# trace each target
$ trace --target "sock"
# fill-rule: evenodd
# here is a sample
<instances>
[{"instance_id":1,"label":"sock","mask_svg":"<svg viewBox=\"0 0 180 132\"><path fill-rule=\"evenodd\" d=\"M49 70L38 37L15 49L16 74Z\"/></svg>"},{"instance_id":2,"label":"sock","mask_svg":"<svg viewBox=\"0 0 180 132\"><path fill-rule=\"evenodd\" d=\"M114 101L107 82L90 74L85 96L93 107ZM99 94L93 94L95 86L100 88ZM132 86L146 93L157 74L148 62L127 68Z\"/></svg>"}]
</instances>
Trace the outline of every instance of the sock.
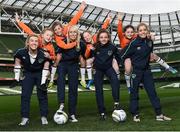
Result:
<instances>
[{"instance_id":1,"label":"sock","mask_svg":"<svg viewBox=\"0 0 180 132\"><path fill-rule=\"evenodd\" d=\"M162 59L159 57L157 61L155 61L166 69L169 69L170 66Z\"/></svg>"},{"instance_id":2,"label":"sock","mask_svg":"<svg viewBox=\"0 0 180 132\"><path fill-rule=\"evenodd\" d=\"M21 70L21 66L18 65L14 67L15 79L17 81L21 80L20 79Z\"/></svg>"},{"instance_id":3,"label":"sock","mask_svg":"<svg viewBox=\"0 0 180 132\"><path fill-rule=\"evenodd\" d=\"M50 82L53 82L54 80L55 75L56 73L57 67L52 66L50 78Z\"/></svg>"},{"instance_id":4,"label":"sock","mask_svg":"<svg viewBox=\"0 0 180 132\"><path fill-rule=\"evenodd\" d=\"M49 73L49 69L43 69L42 72L41 85L44 84L45 84L46 81Z\"/></svg>"},{"instance_id":5,"label":"sock","mask_svg":"<svg viewBox=\"0 0 180 132\"><path fill-rule=\"evenodd\" d=\"M125 78L127 87L129 88L131 86L130 83L130 75L129 75L125 73Z\"/></svg>"},{"instance_id":6,"label":"sock","mask_svg":"<svg viewBox=\"0 0 180 132\"><path fill-rule=\"evenodd\" d=\"M87 66L87 71L88 79L91 80L92 80L92 67L91 66Z\"/></svg>"},{"instance_id":7,"label":"sock","mask_svg":"<svg viewBox=\"0 0 180 132\"><path fill-rule=\"evenodd\" d=\"M81 80L82 81L86 82L85 81L85 69L86 68L82 67L80 68Z\"/></svg>"}]
</instances>

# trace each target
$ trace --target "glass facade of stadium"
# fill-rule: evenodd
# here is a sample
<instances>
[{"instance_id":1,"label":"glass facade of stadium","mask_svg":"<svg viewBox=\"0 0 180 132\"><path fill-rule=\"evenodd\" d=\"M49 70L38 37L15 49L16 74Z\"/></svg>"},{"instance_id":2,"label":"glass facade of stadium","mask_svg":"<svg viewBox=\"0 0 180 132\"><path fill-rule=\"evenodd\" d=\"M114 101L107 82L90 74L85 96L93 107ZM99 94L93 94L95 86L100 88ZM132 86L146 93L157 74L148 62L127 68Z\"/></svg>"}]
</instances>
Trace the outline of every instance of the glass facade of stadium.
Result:
<instances>
[{"instance_id":1,"label":"glass facade of stadium","mask_svg":"<svg viewBox=\"0 0 180 132\"><path fill-rule=\"evenodd\" d=\"M18 27L13 20L14 12L18 12L19 14L23 15L23 21L28 25L35 31L38 33L45 27L50 26L54 21L59 20L64 23L69 22L73 15L78 11L80 3L75 1L67 0L0 0L0 4L1 6L0 11L1 19L0 23L1 27L0 28L1 34L22 34L23 32ZM130 24L136 27L140 22L144 22L150 26L150 31L155 34L154 51L157 52L167 52L180 50L180 11L174 11L174 12L158 14L132 14L124 13L123 20L123 26ZM111 10L105 9L91 5L87 5L85 11L78 24L80 31L88 30L93 32L97 32L101 25L107 17L110 12L112 15L112 20L109 29L111 33L113 42L117 45L119 42L117 34L117 22L118 24L117 16L117 12Z\"/></svg>"}]
</instances>

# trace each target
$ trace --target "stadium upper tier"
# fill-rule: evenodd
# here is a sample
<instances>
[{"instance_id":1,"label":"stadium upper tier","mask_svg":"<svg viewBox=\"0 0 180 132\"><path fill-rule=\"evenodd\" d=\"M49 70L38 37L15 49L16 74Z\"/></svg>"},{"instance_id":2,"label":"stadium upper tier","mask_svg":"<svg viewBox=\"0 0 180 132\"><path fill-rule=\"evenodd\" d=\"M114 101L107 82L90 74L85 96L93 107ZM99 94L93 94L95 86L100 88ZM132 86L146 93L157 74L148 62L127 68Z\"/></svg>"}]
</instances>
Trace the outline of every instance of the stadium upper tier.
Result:
<instances>
[{"instance_id":1,"label":"stadium upper tier","mask_svg":"<svg viewBox=\"0 0 180 132\"><path fill-rule=\"evenodd\" d=\"M39 33L43 28L51 25L54 21L59 20L63 23L69 22L73 15L75 15L79 9L79 5L82 3L70 0L0 0L0 4L1 6L0 10L1 14L1 32L7 32L9 33L20 32L19 30L11 20L13 18L14 12L17 12L23 16L23 21L32 28L35 32ZM148 15L144 14L135 14L123 13L123 26L130 24L136 27L140 22L147 23L150 27L150 31L155 34L155 41L154 43L155 51L160 52L167 52L171 51L180 50L180 11L176 11L174 12ZM117 33L117 24L118 22L117 17L117 13L118 12L98 7L91 5L87 5L83 15L80 20L78 24L79 29L82 31L88 30L93 32L93 33L97 32L101 25L107 17L110 12L112 16L112 20L109 29L112 35L112 39L115 44L119 44Z\"/></svg>"}]
</instances>

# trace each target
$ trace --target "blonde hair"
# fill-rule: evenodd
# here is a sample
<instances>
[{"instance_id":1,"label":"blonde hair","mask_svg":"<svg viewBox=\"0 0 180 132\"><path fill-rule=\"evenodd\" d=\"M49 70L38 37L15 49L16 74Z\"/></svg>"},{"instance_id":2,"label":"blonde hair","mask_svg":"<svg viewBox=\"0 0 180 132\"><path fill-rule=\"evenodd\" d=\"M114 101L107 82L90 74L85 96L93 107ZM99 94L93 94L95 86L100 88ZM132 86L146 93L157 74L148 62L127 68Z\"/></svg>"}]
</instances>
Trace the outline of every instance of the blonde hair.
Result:
<instances>
[{"instance_id":1,"label":"blonde hair","mask_svg":"<svg viewBox=\"0 0 180 132\"><path fill-rule=\"evenodd\" d=\"M139 28L142 26L146 27L147 31L150 32L149 29L148 25L144 23L140 23L139 25L138 23L137 30L138 33Z\"/></svg>"},{"instance_id":2,"label":"blonde hair","mask_svg":"<svg viewBox=\"0 0 180 132\"><path fill-rule=\"evenodd\" d=\"M28 44L31 37L35 37L38 38L38 35L36 34L31 34L33 35L28 35L28 36L25 42L25 48L28 48Z\"/></svg>"},{"instance_id":3,"label":"blonde hair","mask_svg":"<svg viewBox=\"0 0 180 132\"><path fill-rule=\"evenodd\" d=\"M47 31L53 32L52 33L54 36L54 33L52 29L50 28L46 28L40 33L43 34Z\"/></svg>"},{"instance_id":4,"label":"blonde hair","mask_svg":"<svg viewBox=\"0 0 180 132\"><path fill-rule=\"evenodd\" d=\"M77 35L76 42L77 40L77 48L80 48L80 40L81 38L80 33L77 26L73 25L72 27L71 25L68 29L67 38L67 43L70 43L71 41L70 36L69 38L69 34L70 30L76 31Z\"/></svg>"}]
</instances>

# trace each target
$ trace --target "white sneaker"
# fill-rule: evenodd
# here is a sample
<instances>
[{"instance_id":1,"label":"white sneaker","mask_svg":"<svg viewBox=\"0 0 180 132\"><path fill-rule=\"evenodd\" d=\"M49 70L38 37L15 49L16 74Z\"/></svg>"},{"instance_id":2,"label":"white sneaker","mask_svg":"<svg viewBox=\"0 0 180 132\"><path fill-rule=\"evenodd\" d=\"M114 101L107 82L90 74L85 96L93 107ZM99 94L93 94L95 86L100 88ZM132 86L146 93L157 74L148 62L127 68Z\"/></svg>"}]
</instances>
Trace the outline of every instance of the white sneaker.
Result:
<instances>
[{"instance_id":1,"label":"white sneaker","mask_svg":"<svg viewBox=\"0 0 180 132\"><path fill-rule=\"evenodd\" d=\"M136 122L140 122L140 118L139 115L135 115L133 118L133 121Z\"/></svg>"},{"instance_id":2,"label":"white sneaker","mask_svg":"<svg viewBox=\"0 0 180 132\"><path fill-rule=\"evenodd\" d=\"M76 115L71 115L69 119L70 121L74 123L77 122L78 122L78 121L75 116Z\"/></svg>"},{"instance_id":3,"label":"white sneaker","mask_svg":"<svg viewBox=\"0 0 180 132\"><path fill-rule=\"evenodd\" d=\"M17 125L22 126L27 126L25 125L29 124L29 118L22 118L21 122Z\"/></svg>"},{"instance_id":4,"label":"white sneaker","mask_svg":"<svg viewBox=\"0 0 180 132\"><path fill-rule=\"evenodd\" d=\"M172 118L165 116L162 114L158 116L156 116L156 120L159 121L171 121L172 119Z\"/></svg>"},{"instance_id":5,"label":"white sneaker","mask_svg":"<svg viewBox=\"0 0 180 132\"><path fill-rule=\"evenodd\" d=\"M41 121L42 125L48 125L48 123L47 118L43 116L42 118L41 116Z\"/></svg>"},{"instance_id":6,"label":"white sneaker","mask_svg":"<svg viewBox=\"0 0 180 132\"><path fill-rule=\"evenodd\" d=\"M57 111L57 112L61 112L64 111L64 104L60 104L60 106L58 110Z\"/></svg>"}]
</instances>

